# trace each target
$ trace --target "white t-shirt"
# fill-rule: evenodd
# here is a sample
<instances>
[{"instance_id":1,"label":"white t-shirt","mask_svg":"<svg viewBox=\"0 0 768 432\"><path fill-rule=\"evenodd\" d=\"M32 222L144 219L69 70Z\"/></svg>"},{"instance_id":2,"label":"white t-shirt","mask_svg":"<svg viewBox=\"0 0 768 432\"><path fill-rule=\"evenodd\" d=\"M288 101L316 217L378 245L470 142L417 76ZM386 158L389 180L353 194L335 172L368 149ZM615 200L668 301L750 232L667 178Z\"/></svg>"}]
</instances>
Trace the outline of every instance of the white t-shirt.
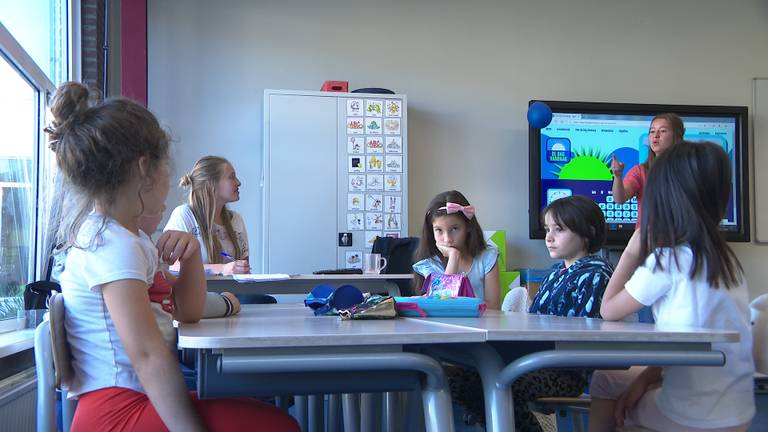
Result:
<instances>
[{"instance_id":1,"label":"white t-shirt","mask_svg":"<svg viewBox=\"0 0 768 432\"><path fill-rule=\"evenodd\" d=\"M662 388L656 399L657 407L670 419L683 425L699 428L719 428L739 425L748 422L755 414L753 387L754 367L752 357L752 339L750 329L747 286L745 280L738 286L727 289L723 286L711 287L706 280L706 265L692 281L689 276L693 260L691 249L687 245L675 247L679 266L674 261L669 248L662 249L659 260L664 270L655 272L656 258L652 253L626 284L626 291L643 305L651 305L656 323L666 325L682 325L740 332L740 343L712 343L712 349L726 354L726 364L722 367L690 367L680 366L664 368Z\"/></svg>"},{"instance_id":2,"label":"white t-shirt","mask_svg":"<svg viewBox=\"0 0 768 432\"><path fill-rule=\"evenodd\" d=\"M194 214L188 204L183 204L174 209L163 231L174 230L192 233L199 241L201 248L202 259L204 264L210 264L213 262L209 259L208 252L202 239L200 229ZM229 210L232 214L232 227L238 244L240 248L242 257L249 257L249 247L246 229L242 217L235 211ZM227 234L226 230L223 225L213 224L214 235L219 241L223 251L234 257L235 251L234 244Z\"/></svg>"},{"instance_id":3,"label":"white t-shirt","mask_svg":"<svg viewBox=\"0 0 768 432\"><path fill-rule=\"evenodd\" d=\"M65 302L65 323L68 341L72 350L74 376L69 388L69 396L73 398L81 394L102 388L116 386L144 392L114 325L103 298L101 289L104 284L120 280L133 279L143 281L149 287L158 268L157 250L149 237L142 233L137 236L112 219L107 218L102 233L91 240L102 226L102 215L91 214L85 220L78 233L78 245L91 246L85 249L72 247L67 254L65 268L61 275L60 282ZM152 309L162 330L171 326L171 316L157 307Z\"/></svg>"}]
</instances>

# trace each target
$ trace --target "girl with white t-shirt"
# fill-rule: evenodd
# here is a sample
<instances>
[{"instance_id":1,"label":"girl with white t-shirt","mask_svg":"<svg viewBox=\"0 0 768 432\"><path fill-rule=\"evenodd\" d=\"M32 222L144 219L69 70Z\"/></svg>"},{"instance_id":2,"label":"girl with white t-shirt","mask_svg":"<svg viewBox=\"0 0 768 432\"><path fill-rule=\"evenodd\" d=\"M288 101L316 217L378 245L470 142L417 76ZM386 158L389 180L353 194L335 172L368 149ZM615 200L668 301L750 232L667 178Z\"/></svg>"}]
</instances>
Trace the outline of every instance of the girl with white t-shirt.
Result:
<instances>
[{"instance_id":1,"label":"girl with white t-shirt","mask_svg":"<svg viewBox=\"0 0 768 432\"><path fill-rule=\"evenodd\" d=\"M91 95L83 84L72 82L61 84L52 101L51 112L54 120L47 130L60 172L87 201L66 231L69 250L60 280L65 301L65 326L72 355L73 377L67 384L69 397L79 399L71 430L75 432L103 430L201 431L208 430L250 430L254 424L271 431L298 430L294 420L278 409L251 399L200 400L186 389L175 352L169 348L159 328L170 326L171 314L153 314L148 291L161 261L181 263L179 278L172 295L175 306L172 317L181 322L197 322L202 316L206 295L206 287L198 241L187 232L169 231L163 233L155 245L140 229L140 215L156 215L162 212L169 188L169 139L152 113L129 99L110 99L91 105Z\"/></svg>"},{"instance_id":2,"label":"girl with white t-shirt","mask_svg":"<svg viewBox=\"0 0 768 432\"><path fill-rule=\"evenodd\" d=\"M637 426L659 431L746 431L755 413L753 390L753 366L747 288L741 264L718 229L725 212L731 187L731 163L725 151L717 144L683 142L670 148L656 160L648 175L640 230L633 234L606 289L600 311L603 319L618 320L646 306L651 306L656 323L735 331L740 333L739 343L713 343L711 349L725 353L727 363L722 367L637 367L624 371L596 371L591 386L590 431L612 431L621 426Z\"/></svg>"},{"instance_id":3,"label":"girl with white t-shirt","mask_svg":"<svg viewBox=\"0 0 768 432\"><path fill-rule=\"evenodd\" d=\"M238 201L240 197L239 189L241 184L232 165L226 159L215 156L205 156L197 161L190 173L181 177L180 186L189 189L188 203L179 206L174 209L164 230L177 230L192 233L199 241L202 248L201 254L204 266L209 272L226 275L249 273L249 249L247 233L242 217L236 212L228 209L225 204ZM178 265L171 267L176 270Z\"/></svg>"}]
</instances>

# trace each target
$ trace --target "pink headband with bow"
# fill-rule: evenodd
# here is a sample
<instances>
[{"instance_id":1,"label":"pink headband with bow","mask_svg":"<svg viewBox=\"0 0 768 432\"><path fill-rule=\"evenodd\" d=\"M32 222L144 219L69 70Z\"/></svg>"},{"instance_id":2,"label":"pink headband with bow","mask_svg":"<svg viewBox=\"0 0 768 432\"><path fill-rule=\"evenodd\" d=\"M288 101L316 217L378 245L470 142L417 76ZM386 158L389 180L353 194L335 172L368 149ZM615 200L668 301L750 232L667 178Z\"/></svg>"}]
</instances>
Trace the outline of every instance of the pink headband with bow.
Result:
<instances>
[{"instance_id":1,"label":"pink headband with bow","mask_svg":"<svg viewBox=\"0 0 768 432\"><path fill-rule=\"evenodd\" d=\"M466 218L471 220L475 214L475 210L474 206L470 205L463 206L457 203L447 202L446 206L438 208L441 210L445 210L447 214L453 214L458 212L462 212Z\"/></svg>"}]
</instances>

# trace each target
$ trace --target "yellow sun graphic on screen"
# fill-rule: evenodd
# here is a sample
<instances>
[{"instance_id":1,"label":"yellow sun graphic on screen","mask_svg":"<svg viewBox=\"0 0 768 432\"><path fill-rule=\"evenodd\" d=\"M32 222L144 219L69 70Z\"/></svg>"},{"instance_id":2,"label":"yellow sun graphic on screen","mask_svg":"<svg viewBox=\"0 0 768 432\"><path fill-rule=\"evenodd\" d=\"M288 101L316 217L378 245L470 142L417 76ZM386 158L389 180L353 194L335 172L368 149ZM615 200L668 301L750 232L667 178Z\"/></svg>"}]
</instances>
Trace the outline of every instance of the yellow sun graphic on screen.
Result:
<instances>
[{"instance_id":1,"label":"yellow sun graphic on screen","mask_svg":"<svg viewBox=\"0 0 768 432\"><path fill-rule=\"evenodd\" d=\"M610 181L614 178L609 168L610 156L602 154L599 149L588 149L578 150L574 152L574 156L567 164L556 164L558 171L551 172L561 180L605 180Z\"/></svg>"}]
</instances>

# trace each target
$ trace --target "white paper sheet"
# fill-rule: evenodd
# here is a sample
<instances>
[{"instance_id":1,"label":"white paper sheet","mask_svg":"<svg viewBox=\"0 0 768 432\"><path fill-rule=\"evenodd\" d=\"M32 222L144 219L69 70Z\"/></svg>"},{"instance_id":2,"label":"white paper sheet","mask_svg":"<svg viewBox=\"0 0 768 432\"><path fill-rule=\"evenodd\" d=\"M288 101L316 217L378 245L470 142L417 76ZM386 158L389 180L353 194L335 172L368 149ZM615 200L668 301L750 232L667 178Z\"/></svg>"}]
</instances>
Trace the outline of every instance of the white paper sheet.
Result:
<instances>
[{"instance_id":1,"label":"white paper sheet","mask_svg":"<svg viewBox=\"0 0 768 432\"><path fill-rule=\"evenodd\" d=\"M233 279L239 282L258 282L275 281L291 279L289 274L233 274Z\"/></svg>"}]
</instances>

